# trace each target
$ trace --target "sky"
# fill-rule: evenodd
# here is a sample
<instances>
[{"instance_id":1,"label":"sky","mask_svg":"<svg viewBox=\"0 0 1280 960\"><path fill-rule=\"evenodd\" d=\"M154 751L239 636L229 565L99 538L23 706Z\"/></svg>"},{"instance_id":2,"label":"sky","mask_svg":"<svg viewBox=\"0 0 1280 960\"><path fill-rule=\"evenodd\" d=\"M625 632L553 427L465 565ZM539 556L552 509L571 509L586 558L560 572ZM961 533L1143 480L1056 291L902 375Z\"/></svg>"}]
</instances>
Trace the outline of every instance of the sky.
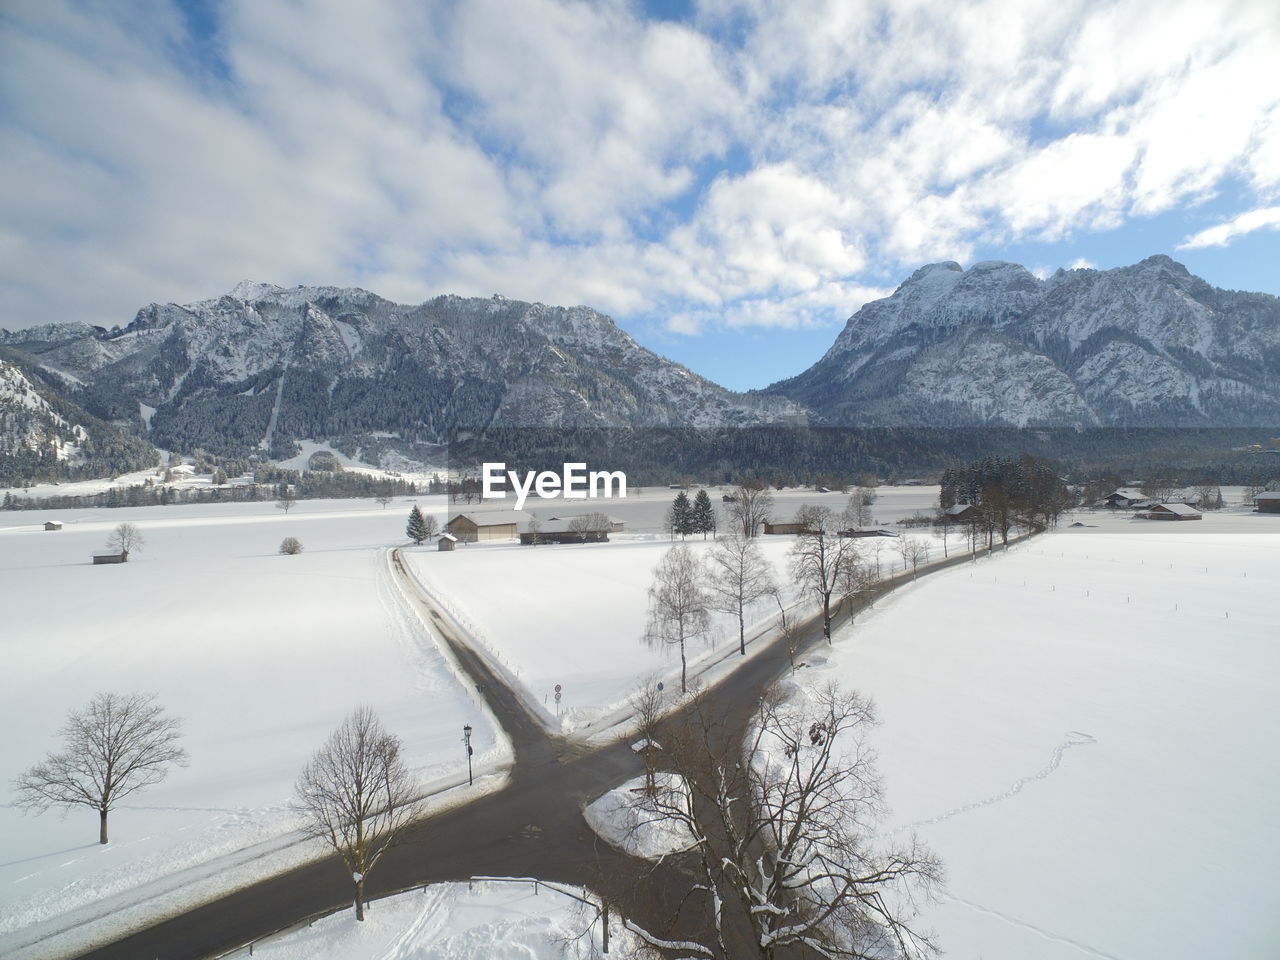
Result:
<instances>
[{"instance_id":1,"label":"sky","mask_svg":"<svg viewBox=\"0 0 1280 960\"><path fill-rule=\"evenodd\" d=\"M863 302L887 295L924 262L1013 260L1044 276L1061 267L1114 268L1165 252L1218 287L1280 292L1280 7L1274 0L990 0L706 0L700 3L551 0L200 0L3 0L0 20L0 328L76 320L108 326L127 323L147 302L191 302L228 292L239 280L362 287L405 304L447 293L591 306L608 314L643 344L732 389L761 387L809 367Z\"/></svg>"}]
</instances>

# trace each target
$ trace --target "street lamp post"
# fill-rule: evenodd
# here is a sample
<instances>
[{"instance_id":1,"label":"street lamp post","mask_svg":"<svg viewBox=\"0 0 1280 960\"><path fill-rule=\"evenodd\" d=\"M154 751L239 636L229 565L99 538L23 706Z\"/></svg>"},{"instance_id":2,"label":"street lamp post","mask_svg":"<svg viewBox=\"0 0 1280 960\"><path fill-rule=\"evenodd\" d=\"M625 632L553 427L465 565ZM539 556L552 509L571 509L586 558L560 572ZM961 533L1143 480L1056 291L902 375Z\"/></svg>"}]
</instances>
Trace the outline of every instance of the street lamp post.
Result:
<instances>
[{"instance_id":1,"label":"street lamp post","mask_svg":"<svg viewBox=\"0 0 1280 960\"><path fill-rule=\"evenodd\" d=\"M470 742L472 727L468 724L463 727L464 741L468 763L468 779L469 785L473 785L472 764L472 757L473 751Z\"/></svg>"}]
</instances>

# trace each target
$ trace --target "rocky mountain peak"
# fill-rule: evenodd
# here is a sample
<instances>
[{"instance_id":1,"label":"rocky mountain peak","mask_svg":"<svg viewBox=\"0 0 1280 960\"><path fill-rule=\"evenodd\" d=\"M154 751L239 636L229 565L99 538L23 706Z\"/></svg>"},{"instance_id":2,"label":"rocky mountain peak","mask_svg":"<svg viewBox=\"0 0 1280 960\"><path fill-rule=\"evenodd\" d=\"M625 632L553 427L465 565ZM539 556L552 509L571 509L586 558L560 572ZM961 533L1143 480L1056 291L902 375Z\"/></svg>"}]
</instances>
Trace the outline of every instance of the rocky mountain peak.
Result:
<instances>
[{"instance_id":1,"label":"rocky mountain peak","mask_svg":"<svg viewBox=\"0 0 1280 960\"><path fill-rule=\"evenodd\" d=\"M919 268L888 298L868 303L852 316L826 355L805 373L769 388L806 405L821 418L836 423L924 425L990 423L1064 425L1119 424L1245 426L1280 420L1280 299L1216 290L1167 255L1155 255L1131 266L1107 270L1060 270L1048 281L1040 281L1020 264L985 260L965 270L952 261ZM999 337L973 338L976 329Z\"/></svg>"}]
</instances>

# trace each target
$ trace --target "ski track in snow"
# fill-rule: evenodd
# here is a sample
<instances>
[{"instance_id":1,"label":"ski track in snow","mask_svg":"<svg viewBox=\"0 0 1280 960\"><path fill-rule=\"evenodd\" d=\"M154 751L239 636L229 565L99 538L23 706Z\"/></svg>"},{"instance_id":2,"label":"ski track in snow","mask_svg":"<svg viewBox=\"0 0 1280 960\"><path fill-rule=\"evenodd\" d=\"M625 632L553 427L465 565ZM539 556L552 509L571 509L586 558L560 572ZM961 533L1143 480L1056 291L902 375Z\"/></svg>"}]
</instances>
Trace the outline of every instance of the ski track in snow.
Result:
<instances>
[{"instance_id":1,"label":"ski track in snow","mask_svg":"<svg viewBox=\"0 0 1280 960\"><path fill-rule=\"evenodd\" d=\"M1096 739L1088 734L1077 731L1069 731L1066 739L1057 745L1048 764L1037 773L1018 779L1005 791L996 795L962 805L935 816L904 825L891 831L890 836L915 828L939 823L981 807L992 805L1010 799L1022 791L1028 784L1045 779L1058 769L1065 753L1069 748L1097 743Z\"/></svg>"},{"instance_id":2,"label":"ski track in snow","mask_svg":"<svg viewBox=\"0 0 1280 960\"><path fill-rule=\"evenodd\" d=\"M413 920L400 935L377 960L406 960L417 952L416 948L425 942L430 942L443 927L444 910L442 909L447 892L448 886L437 884L429 887L425 893L422 906Z\"/></svg>"},{"instance_id":3,"label":"ski track in snow","mask_svg":"<svg viewBox=\"0 0 1280 960\"><path fill-rule=\"evenodd\" d=\"M1123 960L1120 957L1079 941L1050 932L1019 919L945 892L938 895L941 899L961 905L977 912L991 916L1007 923L1038 935L1047 940L1072 947L1101 960Z\"/></svg>"}]
</instances>

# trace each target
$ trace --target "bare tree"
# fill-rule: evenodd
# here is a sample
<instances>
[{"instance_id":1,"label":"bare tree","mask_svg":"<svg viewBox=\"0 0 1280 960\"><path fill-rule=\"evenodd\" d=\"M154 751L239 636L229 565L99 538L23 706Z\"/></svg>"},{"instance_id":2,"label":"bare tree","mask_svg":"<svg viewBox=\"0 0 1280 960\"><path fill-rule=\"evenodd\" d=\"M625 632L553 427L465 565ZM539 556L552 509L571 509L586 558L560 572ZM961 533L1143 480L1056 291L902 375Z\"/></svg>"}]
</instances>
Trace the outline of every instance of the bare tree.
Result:
<instances>
[{"instance_id":1,"label":"bare tree","mask_svg":"<svg viewBox=\"0 0 1280 960\"><path fill-rule=\"evenodd\" d=\"M899 550L902 557L905 571L909 565L913 574L917 572L919 564L928 561L929 555L929 544L921 538L902 536L899 541Z\"/></svg>"},{"instance_id":2,"label":"bare tree","mask_svg":"<svg viewBox=\"0 0 1280 960\"><path fill-rule=\"evenodd\" d=\"M712 607L735 616L739 626L740 654L745 655L745 610L753 603L772 595L776 590L770 564L765 559L755 541L743 535L739 528L732 527L729 535L719 541L708 559L711 572L709 583Z\"/></svg>"},{"instance_id":3,"label":"bare tree","mask_svg":"<svg viewBox=\"0 0 1280 960\"><path fill-rule=\"evenodd\" d=\"M289 484L281 484L276 502L276 507L282 510L287 514L297 502L297 498Z\"/></svg>"},{"instance_id":4,"label":"bare tree","mask_svg":"<svg viewBox=\"0 0 1280 960\"><path fill-rule=\"evenodd\" d=\"M296 537L287 537L282 540L279 549L279 553L283 555L295 555L303 552L303 545Z\"/></svg>"},{"instance_id":5,"label":"bare tree","mask_svg":"<svg viewBox=\"0 0 1280 960\"><path fill-rule=\"evenodd\" d=\"M432 539L439 533L440 527L438 518L432 513L426 513L424 516L424 528L426 535L426 539Z\"/></svg>"},{"instance_id":6,"label":"bare tree","mask_svg":"<svg viewBox=\"0 0 1280 960\"><path fill-rule=\"evenodd\" d=\"M848 601L851 622L857 611L856 600L858 596L873 588L880 580L875 566L862 558L856 551L841 567L838 580L838 589L843 602Z\"/></svg>"},{"instance_id":7,"label":"bare tree","mask_svg":"<svg viewBox=\"0 0 1280 960\"><path fill-rule=\"evenodd\" d=\"M90 806L98 811L100 819L99 843L108 844L108 814L122 798L164 779L171 764L185 765L187 754L178 744L181 720L166 716L152 695L99 693L81 710L72 712L60 732L64 739L64 748L25 772L14 783L18 806L42 812L50 806Z\"/></svg>"},{"instance_id":8,"label":"bare tree","mask_svg":"<svg viewBox=\"0 0 1280 960\"><path fill-rule=\"evenodd\" d=\"M1145 496L1152 500L1162 503L1169 501L1179 489L1177 484L1172 478L1161 478L1155 477L1143 481L1139 487L1139 491Z\"/></svg>"},{"instance_id":9,"label":"bare tree","mask_svg":"<svg viewBox=\"0 0 1280 960\"><path fill-rule=\"evenodd\" d=\"M732 499L728 501L728 513L731 524L739 529L745 538L753 538L757 535L762 524L769 520L774 505L772 494L761 484L745 484L732 491L730 495Z\"/></svg>"},{"instance_id":10,"label":"bare tree","mask_svg":"<svg viewBox=\"0 0 1280 960\"><path fill-rule=\"evenodd\" d=\"M649 590L649 608L645 639L652 646L670 645L679 647L681 662L681 693L687 693L687 642L705 636L709 627L709 598L703 586L705 572L699 560L687 546L679 544L670 548L654 572L654 581Z\"/></svg>"},{"instance_id":11,"label":"bare tree","mask_svg":"<svg viewBox=\"0 0 1280 960\"><path fill-rule=\"evenodd\" d=\"M1224 502L1220 487L1214 483L1208 481L1196 486L1194 493L1195 505L1202 510L1219 510L1223 508Z\"/></svg>"},{"instance_id":12,"label":"bare tree","mask_svg":"<svg viewBox=\"0 0 1280 960\"><path fill-rule=\"evenodd\" d=\"M599 539L610 531L613 523L607 515L599 511L573 517L569 522L569 531L584 535L584 539Z\"/></svg>"},{"instance_id":13,"label":"bare tree","mask_svg":"<svg viewBox=\"0 0 1280 960\"><path fill-rule=\"evenodd\" d=\"M145 543L145 539L136 525L132 523L126 522L120 524L109 534L106 544L108 549L121 553L121 562L127 562L131 552L141 551Z\"/></svg>"},{"instance_id":14,"label":"bare tree","mask_svg":"<svg viewBox=\"0 0 1280 960\"><path fill-rule=\"evenodd\" d=\"M658 740L658 730L666 705L666 699L656 674L646 678L632 695L630 699L630 705L636 718L637 727L636 731L643 745L641 752L645 765L645 792L652 796L656 791L656 771L655 766L656 752L661 749Z\"/></svg>"},{"instance_id":15,"label":"bare tree","mask_svg":"<svg viewBox=\"0 0 1280 960\"><path fill-rule=\"evenodd\" d=\"M845 513L854 528L863 528L869 526L873 521L871 507L876 500L878 496L874 489L859 486L854 489L851 495Z\"/></svg>"},{"instance_id":16,"label":"bare tree","mask_svg":"<svg viewBox=\"0 0 1280 960\"><path fill-rule=\"evenodd\" d=\"M324 840L342 857L352 877L357 921L364 919L364 885L369 875L399 833L418 814L421 804L420 793L403 759L401 739L387 732L371 708L362 705L349 715L307 765L297 782L295 807L304 817L304 828L311 836Z\"/></svg>"},{"instance_id":17,"label":"bare tree","mask_svg":"<svg viewBox=\"0 0 1280 960\"><path fill-rule=\"evenodd\" d=\"M688 793L659 791L645 802L661 815L683 824L695 838L694 853L700 884L711 900L710 934L700 942L683 941L681 955L718 960L731 956L724 934L734 925L751 930L754 949L748 954L737 944L732 956L770 958L806 947L817 955L831 958L922 957L936 954L936 945L916 924L914 903L943 879L940 861L914 837L898 843L892 837L875 839L875 825L884 816L883 789L865 735L876 721L870 701L832 686L814 693L766 697L745 745L724 728L722 721L697 697L687 713L688 723L669 733L665 762L689 784ZM655 936L635 930L652 945L669 945Z\"/></svg>"},{"instance_id":18,"label":"bare tree","mask_svg":"<svg viewBox=\"0 0 1280 960\"><path fill-rule=\"evenodd\" d=\"M822 607L824 637L831 643L832 599L840 585L846 566L857 557L853 538L839 536L841 521L829 508L802 505L797 514L797 522L803 526L790 553L791 574L795 582L819 601Z\"/></svg>"},{"instance_id":19,"label":"bare tree","mask_svg":"<svg viewBox=\"0 0 1280 960\"><path fill-rule=\"evenodd\" d=\"M388 494L382 494L375 497L375 501L383 507L384 509L394 501L394 497Z\"/></svg>"}]
</instances>

